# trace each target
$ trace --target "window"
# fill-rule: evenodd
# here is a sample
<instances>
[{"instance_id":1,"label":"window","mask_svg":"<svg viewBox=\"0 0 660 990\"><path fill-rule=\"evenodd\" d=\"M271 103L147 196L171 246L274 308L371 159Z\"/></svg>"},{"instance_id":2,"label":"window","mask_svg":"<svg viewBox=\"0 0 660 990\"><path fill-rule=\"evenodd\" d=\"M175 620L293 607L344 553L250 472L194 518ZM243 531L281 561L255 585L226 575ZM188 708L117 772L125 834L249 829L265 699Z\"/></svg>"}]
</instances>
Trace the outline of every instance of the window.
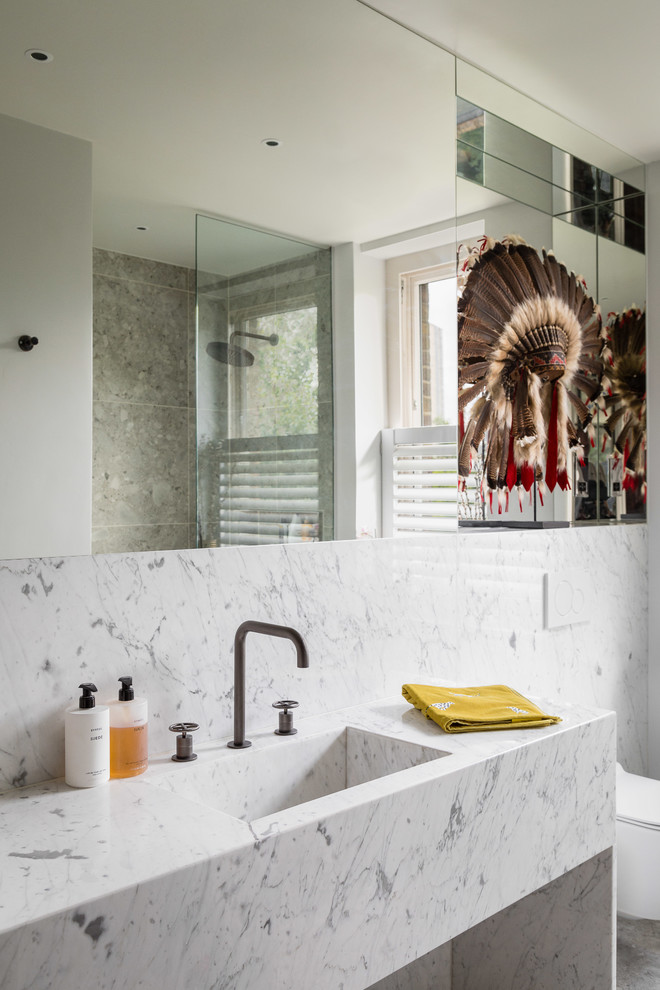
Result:
<instances>
[{"instance_id":1,"label":"window","mask_svg":"<svg viewBox=\"0 0 660 990\"><path fill-rule=\"evenodd\" d=\"M456 280L454 263L440 265L401 274L401 293L400 326L402 381L402 424L411 427L457 424L457 350L456 327Z\"/></svg>"},{"instance_id":2,"label":"window","mask_svg":"<svg viewBox=\"0 0 660 990\"><path fill-rule=\"evenodd\" d=\"M250 368L240 367L233 368L230 380L230 435L235 437L284 436L318 433L318 394L319 378L317 305L310 303L282 311L253 315L241 314L232 321L232 342L241 347L249 347L255 359ZM252 346L256 338L262 342Z\"/></svg>"}]
</instances>

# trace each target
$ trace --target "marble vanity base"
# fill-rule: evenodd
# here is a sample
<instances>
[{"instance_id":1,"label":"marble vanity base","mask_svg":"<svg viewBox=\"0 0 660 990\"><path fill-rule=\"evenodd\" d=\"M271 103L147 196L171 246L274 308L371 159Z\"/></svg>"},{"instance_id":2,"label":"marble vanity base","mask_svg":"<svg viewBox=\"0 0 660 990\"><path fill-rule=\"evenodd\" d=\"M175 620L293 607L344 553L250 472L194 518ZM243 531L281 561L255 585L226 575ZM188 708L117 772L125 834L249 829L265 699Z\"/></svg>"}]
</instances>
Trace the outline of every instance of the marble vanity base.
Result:
<instances>
[{"instance_id":1,"label":"marble vanity base","mask_svg":"<svg viewBox=\"0 0 660 990\"><path fill-rule=\"evenodd\" d=\"M234 766L233 787L239 792L241 757L260 756L259 768L274 745L272 730L252 734L252 748L243 754L228 750L224 741L199 754L196 770L209 766L205 791L192 790L191 767L174 769L168 756L153 761L144 776L78 792L57 781L8 792L0 802L0 845L5 851L0 879L0 987L5 990L87 990L91 973L96 990L383 990L607 990L612 988L613 921L612 850L615 839L615 715L571 706L551 705L562 721L544 728L446 735L399 697L299 721L297 736L279 748L282 771L290 771L319 740L355 738L362 748L346 751L346 786L306 801L243 820L210 805L223 762ZM390 753L389 774L354 781L351 776L370 750ZM396 770L394 756L413 749L417 756ZM174 771L182 782L173 789L166 785Z\"/></svg>"},{"instance_id":2,"label":"marble vanity base","mask_svg":"<svg viewBox=\"0 0 660 990\"><path fill-rule=\"evenodd\" d=\"M606 850L454 939L372 986L369 990L491 990L495 987L510 990L586 990L612 990L614 983L613 900L613 851Z\"/></svg>"},{"instance_id":3,"label":"marble vanity base","mask_svg":"<svg viewBox=\"0 0 660 990\"><path fill-rule=\"evenodd\" d=\"M372 984L369 990L527 990L613 990L615 984L613 891L613 852L610 848L380 981ZM54 919L23 932L24 945L17 951L17 937L3 938L0 956L8 966L3 968L2 990L58 990L85 986L86 976L75 976L69 960L63 960L62 943L76 930L80 943L95 951L99 940L103 946L97 985L108 989L129 987L122 936L108 942L106 932L113 927L110 917L80 910L71 912L67 918ZM144 979L150 951L145 951L138 986L168 990L191 985L180 971L171 983L156 962L163 934L154 899L148 896L142 906L153 933L154 970L160 970L157 980ZM226 983L226 973L204 987L248 987L252 990L265 990L267 983L245 983L240 976ZM123 920L129 931L136 921L129 919L136 902L130 895L125 899ZM188 926L195 923L182 904L180 923ZM6 957L8 949L15 963L23 955L23 963L16 968ZM113 960L117 969L113 978Z\"/></svg>"},{"instance_id":4,"label":"marble vanity base","mask_svg":"<svg viewBox=\"0 0 660 990\"><path fill-rule=\"evenodd\" d=\"M453 990L491 990L496 987L518 990L532 987L536 990L613 990L615 974L615 940L613 874L613 850L609 849L589 860L455 939L453 945Z\"/></svg>"}]
</instances>

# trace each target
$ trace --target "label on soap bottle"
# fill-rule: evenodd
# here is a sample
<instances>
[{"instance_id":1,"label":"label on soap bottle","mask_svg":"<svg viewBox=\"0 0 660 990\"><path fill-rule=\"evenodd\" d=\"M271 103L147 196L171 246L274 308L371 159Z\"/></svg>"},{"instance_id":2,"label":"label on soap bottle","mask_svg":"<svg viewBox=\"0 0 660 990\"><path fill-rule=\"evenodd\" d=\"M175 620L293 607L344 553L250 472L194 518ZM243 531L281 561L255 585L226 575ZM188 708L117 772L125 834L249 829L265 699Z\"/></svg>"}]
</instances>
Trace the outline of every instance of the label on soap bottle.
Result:
<instances>
[{"instance_id":1,"label":"label on soap bottle","mask_svg":"<svg viewBox=\"0 0 660 990\"><path fill-rule=\"evenodd\" d=\"M71 787L91 787L107 782L110 778L109 711L106 706L97 706L89 709L72 708L67 710L65 717L65 782Z\"/></svg>"}]
</instances>

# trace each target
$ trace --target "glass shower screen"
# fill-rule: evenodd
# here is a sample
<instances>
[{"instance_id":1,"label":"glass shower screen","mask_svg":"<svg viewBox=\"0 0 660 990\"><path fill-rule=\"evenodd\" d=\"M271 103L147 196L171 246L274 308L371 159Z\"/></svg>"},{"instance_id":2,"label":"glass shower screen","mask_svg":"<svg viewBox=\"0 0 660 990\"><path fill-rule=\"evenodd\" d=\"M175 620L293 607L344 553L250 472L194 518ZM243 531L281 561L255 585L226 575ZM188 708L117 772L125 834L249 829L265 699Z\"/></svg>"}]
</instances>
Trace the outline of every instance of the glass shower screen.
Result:
<instances>
[{"instance_id":1,"label":"glass shower screen","mask_svg":"<svg viewBox=\"0 0 660 990\"><path fill-rule=\"evenodd\" d=\"M333 418L332 389L331 250L210 217L198 216L196 232L196 392L196 422L197 546L251 545L333 539Z\"/></svg>"}]
</instances>

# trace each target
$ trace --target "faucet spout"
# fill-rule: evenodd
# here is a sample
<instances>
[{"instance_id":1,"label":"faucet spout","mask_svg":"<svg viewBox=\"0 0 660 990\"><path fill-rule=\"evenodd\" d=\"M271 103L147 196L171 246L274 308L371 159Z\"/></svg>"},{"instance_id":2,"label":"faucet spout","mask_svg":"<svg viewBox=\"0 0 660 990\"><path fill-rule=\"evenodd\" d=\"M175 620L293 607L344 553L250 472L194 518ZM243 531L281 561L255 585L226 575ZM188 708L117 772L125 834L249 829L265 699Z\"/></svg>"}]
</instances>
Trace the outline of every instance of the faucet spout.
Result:
<instances>
[{"instance_id":1,"label":"faucet spout","mask_svg":"<svg viewBox=\"0 0 660 990\"><path fill-rule=\"evenodd\" d=\"M248 632L252 632L291 640L294 644L296 649L297 665L300 669L310 666L306 646L299 632L291 627L253 620L247 620L240 625L236 631L234 641L234 739L227 744L229 748L248 748L252 743L245 739L245 643Z\"/></svg>"}]
</instances>

